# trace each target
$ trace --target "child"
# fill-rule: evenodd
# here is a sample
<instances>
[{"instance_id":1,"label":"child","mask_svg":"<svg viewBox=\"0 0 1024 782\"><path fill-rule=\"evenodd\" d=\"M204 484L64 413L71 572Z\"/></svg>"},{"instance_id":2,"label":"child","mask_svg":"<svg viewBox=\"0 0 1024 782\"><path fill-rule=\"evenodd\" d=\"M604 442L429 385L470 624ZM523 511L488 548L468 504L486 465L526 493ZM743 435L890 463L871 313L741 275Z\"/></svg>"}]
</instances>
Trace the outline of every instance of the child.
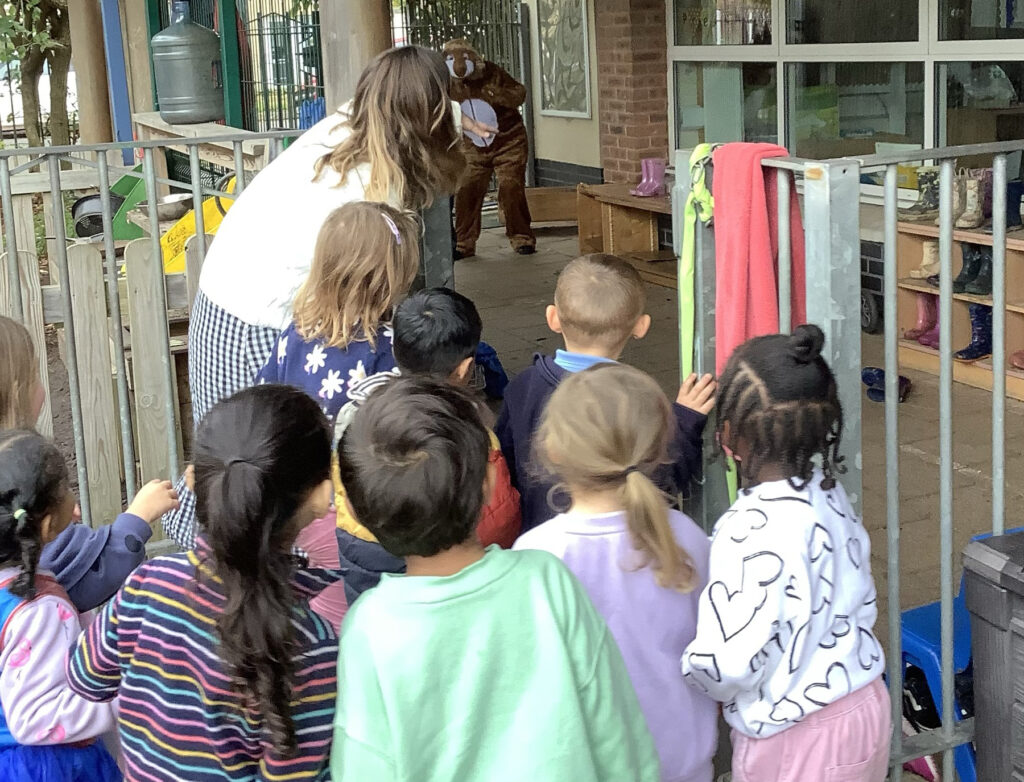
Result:
<instances>
[{"instance_id":1,"label":"child","mask_svg":"<svg viewBox=\"0 0 1024 782\"><path fill-rule=\"evenodd\" d=\"M151 527L164 513L178 506L177 495L168 481L152 481L142 487L126 512L117 517L112 524L94 529L79 523L70 523L41 552L40 567L52 573L71 599L79 612L86 612L103 604L120 588L126 577L145 559L145 545L152 533ZM39 418L45 399L34 348L28 330L15 321L0 315L0 429L32 429ZM77 519L77 507L72 515Z\"/></svg>"},{"instance_id":2,"label":"child","mask_svg":"<svg viewBox=\"0 0 1024 782\"><path fill-rule=\"evenodd\" d=\"M733 782L825 780L880 782L886 778L891 731L889 698L883 683L884 655L873 632L877 611L875 586L871 575L870 540L835 475L841 471L838 454L844 420L833 376L821 353L825 337L817 326L803 325L792 334L753 338L735 350L721 378L717 409L718 435L723 448L734 455L745 489L717 525L711 547L709 585L701 597L697 634L682 658L683 673L691 683L725 705L725 718L733 729Z\"/></svg>"},{"instance_id":3,"label":"child","mask_svg":"<svg viewBox=\"0 0 1024 782\"><path fill-rule=\"evenodd\" d=\"M615 363L631 338L642 339L650 328L651 317L644 313L647 292L637 271L626 262L612 255L590 254L571 261L559 275L553 304L547 308L548 328L564 337L565 350L557 350L554 358L537 355L532 366L517 376L508 386L496 430L515 485L522 496L522 527L525 532L568 506L568 499L556 493L550 477L538 473L533 463L532 440L545 405L557 385L569 375L599 363ZM710 375L698 380L694 374L683 383L677 398L670 462L657 471L655 479L658 486L673 496L686 492L692 479L698 476L701 468L701 438L707 414L712 409L715 385Z\"/></svg>"},{"instance_id":4,"label":"child","mask_svg":"<svg viewBox=\"0 0 1024 782\"><path fill-rule=\"evenodd\" d=\"M0 651L0 778L6 782L103 782L122 779L115 762L97 737L112 729L115 717L111 705L91 703L75 694L69 687L64 672L66 653L82 630L81 619L64 590L51 576L38 570L40 549L53 540L71 523L76 500L70 491L66 464L55 446L32 430L10 430L0 432Z\"/></svg>"},{"instance_id":5,"label":"child","mask_svg":"<svg viewBox=\"0 0 1024 782\"><path fill-rule=\"evenodd\" d=\"M417 292L401 303L395 311L393 345L395 360L402 375L426 376L464 388L472 377L475 357L482 330L482 321L472 301L456 292L441 287ZM376 585L382 572L404 573L405 563L382 548L371 533L348 513L342 497L338 502L338 543L342 565L346 570L346 594L350 603L364 591ZM483 509L476 532L484 546L495 543L505 548L511 547L519 532L520 524L519 494L511 485L509 471L495 436L490 433L491 447L489 459L495 470L495 490Z\"/></svg>"},{"instance_id":6,"label":"child","mask_svg":"<svg viewBox=\"0 0 1024 782\"><path fill-rule=\"evenodd\" d=\"M606 363L568 377L551 396L536 436L537 454L544 466L563 483L572 501L571 510L520 536L514 548L545 550L559 557L580 580L619 645L660 757L662 782L710 782L717 743L718 707L712 700L686 686L679 674L679 657L696 633L698 597L706 582L709 539L690 519L669 507L666 498L650 478L665 460L674 417L670 404L655 381L635 368Z\"/></svg>"},{"instance_id":7,"label":"child","mask_svg":"<svg viewBox=\"0 0 1024 782\"><path fill-rule=\"evenodd\" d=\"M339 446L339 466L353 512L392 554L406 559L407 575L386 575L352 607L344 623L339 662L339 697L331 765L334 782L446 782L450 780L486 780L490 782L654 782L659 778L656 754L617 646L578 582L554 557L542 552L513 552L481 545L474 534L484 500L493 486L494 470L488 466L489 436L475 401L449 383L423 378L399 378L373 395L359 411Z\"/></svg>"},{"instance_id":8,"label":"child","mask_svg":"<svg viewBox=\"0 0 1024 782\"><path fill-rule=\"evenodd\" d=\"M247 389L213 407L199 427L195 442L195 488L203 529L190 552L154 559L142 565L86 631L68 661L67 673L72 689L91 700L110 701L119 696L119 726L127 777L142 780L311 780L324 778L336 689L337 638L329 624L308 608L308 598L339 574L305 569L289 553L298 531L325 514L331 499L329 425L316 403L298 390L272 385Z\"/></svg>"}]
</instances>

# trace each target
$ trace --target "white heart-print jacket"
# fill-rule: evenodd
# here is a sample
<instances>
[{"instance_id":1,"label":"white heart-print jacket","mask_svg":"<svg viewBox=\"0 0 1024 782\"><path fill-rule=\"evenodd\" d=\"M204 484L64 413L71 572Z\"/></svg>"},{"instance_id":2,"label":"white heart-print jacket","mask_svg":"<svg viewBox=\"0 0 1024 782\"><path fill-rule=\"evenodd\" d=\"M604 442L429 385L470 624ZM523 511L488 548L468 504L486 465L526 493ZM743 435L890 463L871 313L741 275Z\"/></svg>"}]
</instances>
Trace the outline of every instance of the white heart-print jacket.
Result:
<instances>
[{"instance_id":1,"label":"white heart-print jacket","mask_svg":"<svg viewBox=\"0 0 1024 782\"><path fill-rule=\"evenodd\" d=\"M750 737L765 738L785 730L808 715L873 682L884 670L884 656L873 631L877 615L876 592L870 569L870 539L841 485L829 490L821 489L822 473L816 472L807 487L798 492L786 480L761 484L742 494L717 523L712 541L708 586L700 598L697 635L682 657L682 672L688 682L724 704L724 717L731 727Z\"/></svg>"}]
</instances>

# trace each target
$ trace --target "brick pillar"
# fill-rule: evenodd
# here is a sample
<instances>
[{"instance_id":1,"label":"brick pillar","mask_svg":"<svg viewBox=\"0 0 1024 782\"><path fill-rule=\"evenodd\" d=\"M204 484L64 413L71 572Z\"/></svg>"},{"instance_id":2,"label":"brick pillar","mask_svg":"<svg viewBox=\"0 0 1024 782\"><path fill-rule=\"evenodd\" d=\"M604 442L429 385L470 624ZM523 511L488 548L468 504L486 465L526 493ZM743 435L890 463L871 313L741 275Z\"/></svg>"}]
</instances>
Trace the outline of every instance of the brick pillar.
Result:
<instances>
[{"instance_id":1,"label":"brick pillar","mask_svg":"<svg viewBox=\"0 0 1024 782\"><path fill-rule=\"evenodd\" d=\"M668 157L667 24L665 0L598 0L594 3L598 68L601 156L605 180L609 182L631 182L639 179L641 159L647 157Z\"/></svg>"}]
</instances>

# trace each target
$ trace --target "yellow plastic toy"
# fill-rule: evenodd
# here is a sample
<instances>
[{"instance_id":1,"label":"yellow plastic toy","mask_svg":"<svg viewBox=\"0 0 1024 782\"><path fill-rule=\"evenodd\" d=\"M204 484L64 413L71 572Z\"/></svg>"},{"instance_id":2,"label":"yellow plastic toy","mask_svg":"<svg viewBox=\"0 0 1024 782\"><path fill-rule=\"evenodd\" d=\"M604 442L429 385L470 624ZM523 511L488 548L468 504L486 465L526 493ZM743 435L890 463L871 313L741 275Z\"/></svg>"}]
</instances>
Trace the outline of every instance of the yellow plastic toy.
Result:
<instances>
[{"instance_id":1,"label":"yellow plastic toy","mask_svg":"<svg viewBox=\"0 0 1024 782\"><path fill-rule=\"evenodd\" d=\"M185 245L188 239L196 234L195 210L193 208L161 237L161 244L165 274L185 272ZM226 212L234 202L234 199L211 197L203 201L204 230L208 235L215 235ZM232 177L223 188L225 192L233 193L236 179Z\"/></svg>"}]
</instances>

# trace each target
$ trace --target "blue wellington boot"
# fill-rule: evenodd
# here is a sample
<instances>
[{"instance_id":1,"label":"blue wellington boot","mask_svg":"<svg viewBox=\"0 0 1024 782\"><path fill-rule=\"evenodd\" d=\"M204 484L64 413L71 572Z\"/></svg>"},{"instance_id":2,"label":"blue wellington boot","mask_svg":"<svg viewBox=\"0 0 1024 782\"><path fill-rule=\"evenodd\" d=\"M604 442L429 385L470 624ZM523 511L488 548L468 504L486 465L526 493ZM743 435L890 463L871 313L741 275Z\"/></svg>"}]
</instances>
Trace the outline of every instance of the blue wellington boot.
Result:
<instances>
[{"instance_id":1,"label":"blue wellington boot","mask_svg":"<svg viewBox=\"0 0 1024 782\"><path fill-rule=\"evenodd\" d=\"M992 308L984 305L971 303L969 307L971 322L971 342L968 346L953 355L956 360L964 362L975 362L991 356L992 350Z\"/></svg>"}]
</instances>

